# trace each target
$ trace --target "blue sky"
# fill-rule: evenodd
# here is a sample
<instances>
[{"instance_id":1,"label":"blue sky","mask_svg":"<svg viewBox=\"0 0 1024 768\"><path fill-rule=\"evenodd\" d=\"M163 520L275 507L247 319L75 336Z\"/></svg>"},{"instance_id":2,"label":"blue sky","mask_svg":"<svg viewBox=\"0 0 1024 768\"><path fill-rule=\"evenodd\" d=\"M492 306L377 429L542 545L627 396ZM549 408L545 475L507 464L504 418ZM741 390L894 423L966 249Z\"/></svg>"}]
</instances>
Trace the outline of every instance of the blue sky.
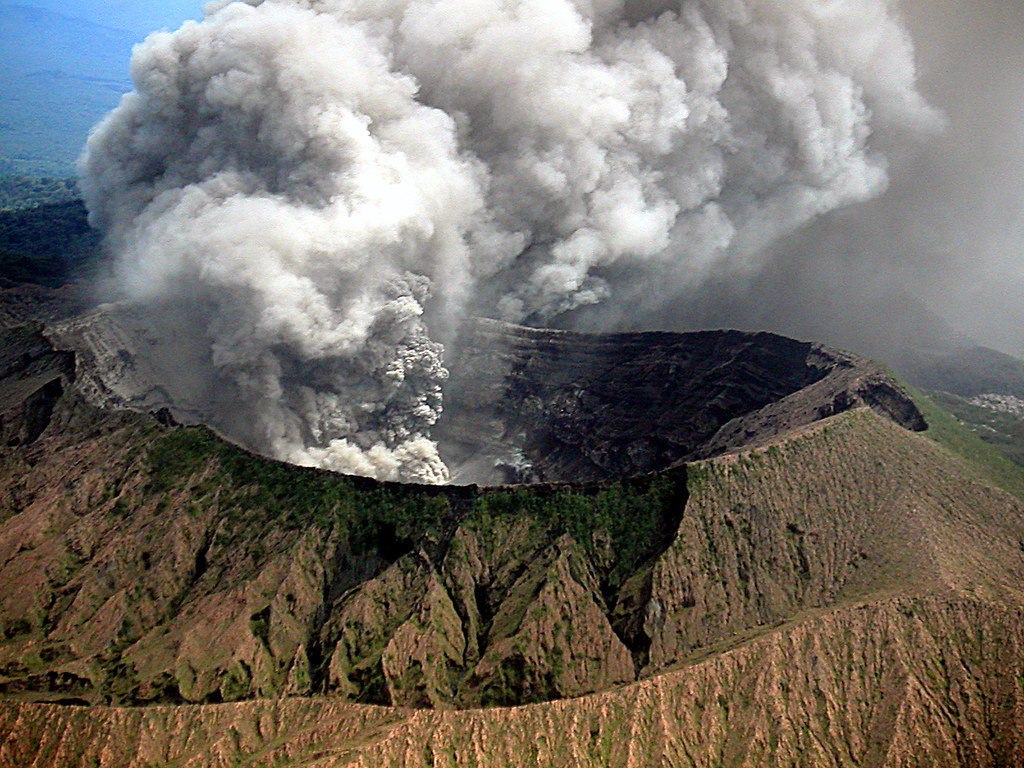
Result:
<instances>
[{"instance_id":1,"label":"blue sky","mask_svg":"<svg viewBox=\"0 0 1024 768\"><path fill-rule=\"evenodd\" d=\"M59 176L73 175L75 163L91 127L116 105L121 95L131 89L128 67L132 46L153 30L177 28L184 20L201 17L203 0L115 0L109 3L92 0L0 0L0 40L4 40L0 66L0 171Z\"/></svg>"},{"instance_id":2,"label":"blue sky","mask_svg":"<svg viewBox=\"0 0 1024 768\"><path fill-rule=\"evenodd\" d=\"M69 17L80 19L104 26L123 29L141 34L161 28L175 28L188 18L197 18L202 14L203 0L115 0L111 2L99 2L95 0L11 0L10 4L15 4L43 9Z\"/></svg>"}]
</instances>

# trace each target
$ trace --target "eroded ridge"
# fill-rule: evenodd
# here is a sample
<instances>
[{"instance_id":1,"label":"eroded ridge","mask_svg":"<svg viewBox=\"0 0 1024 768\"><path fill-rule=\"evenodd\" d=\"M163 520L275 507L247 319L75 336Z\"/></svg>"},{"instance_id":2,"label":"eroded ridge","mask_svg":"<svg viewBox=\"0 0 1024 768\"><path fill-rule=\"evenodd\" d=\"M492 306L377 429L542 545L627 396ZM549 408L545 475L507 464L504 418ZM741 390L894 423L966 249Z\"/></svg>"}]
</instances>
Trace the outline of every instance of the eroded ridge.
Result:
<instances>
[{"instance_id":1,"label":"eroded ridge","mask_svg":"<svg viewBox=\"0 0 1024 768\"><path fill-rule=\"evenodd\" d=\"M97 409L80 396L70 364L28 329L6 375L29 398L39 391L33 371L60 385L42 422L5 399L4 430L20 435L27 423L43 425L31 440L11 441L0 454L0 581L15 587L0 592L1 765L133 765L159 759L193 767L280 762L297 765L789 765L802 754L816 765L1012 765L1019 761L1021 637L1024 573L1024 510L1016 498L989 485L970 465L883 415L898 399L870 407L846 400L795 429L713 457L634 477L597 482L500 487L400 485L299 468L251 455L201 427L181 427L168 415ZM913 752L925 733L937 735L926 753ZM845 393L872 379L853 377Z\"/></svg>"}]
</instances>

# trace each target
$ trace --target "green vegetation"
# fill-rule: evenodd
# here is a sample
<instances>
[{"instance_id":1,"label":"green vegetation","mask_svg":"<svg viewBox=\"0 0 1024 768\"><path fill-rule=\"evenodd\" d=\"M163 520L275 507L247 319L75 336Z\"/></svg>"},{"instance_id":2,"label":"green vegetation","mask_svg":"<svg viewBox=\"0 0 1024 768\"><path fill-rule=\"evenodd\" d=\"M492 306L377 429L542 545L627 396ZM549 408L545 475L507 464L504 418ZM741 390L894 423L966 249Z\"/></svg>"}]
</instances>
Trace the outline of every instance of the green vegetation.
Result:
<instances>
[{"instance_id":1,"label":"green vegetation","mask_svg":"<svg viewBox=\"0 0 1024 768\"><path fill-rule=\"evenodd\" d=\"M541 680L531 681L526 674L527 663L520 653L504 659L496 671L494 678L481 692L481 705L485 707L498 706L515 706L527 704L534 704L559 698L558 689L553 678L553 671L549 671Z\"/></svg>"},{"instance_id":2,"label":"green vegetation","mask_svg":"<svg viewBox=\"0 0 1024 768\"><path fill-rule=\"evenodd\" d=\"M166 494L184 485L190 477L205 469L197 488L199 504L215 501L228 522L248 525L272 521L288 529L314 525L325 528L340 527L346 530L355 549L377 549L387 556L396 556L424 538L435 535L455 522L451 505L442 492L373 482L306 468L300 468L253 455L218 438L206 428L179 428L158 439L149 450L150 491ZM221 537L230 541L230 533L222 530Z\"/></svg>"},{"instance_id":3,"label":"green vegetation","mask_svg":"<svg viewBox=\"0 0 1024 768\"><path fill-rule=\"evenodd\" d=\"M29 282L53 287L61 285L74 275L84 270L99 254L99 234L89 227L85 208L81 200L75 199L17 209L0 210L0 277L17 282Z\"/></svg>"},{"instance_id":4,"label":"green vegetation","mask_svg":"<svg viewBox=\"0 0 1024 768\"><path fill-rule=\"evenodd\" d=\"M930 392L929 396L931 400L946 410L983 442L1001 451L1013 462L1024 469L1024 420L1013 414L975 405L963 398L946 392Z\"/></svg>"},{"instance_id":5,"label":"green vegetation","mask_svg":"<svg viewBox=\"0 0 1024 768\"><path fill-rule=\"evenodd\" d=\"M918 391L908 387L917 406L930 426L925 435L972 464L993 484L1024 499L1024 468L1011 460L1010 456L998 447L982 440L979 436L966 427L957 417L939 405L931 398Z\"/></svg>"},{"instance_id":6,"label":"green vegetation","mask_svg":"<svg viewBox=\"0 0 1024 768\"><path fill-rule=\"evenodd\" d=\"M909 367L909 372L918 387L929 392L943 392L965 397L989 393L1005 393L1024 398L1024 361L984 346L973 346L933 358L914 361Z\"/></svg>"},{"instance_id":7,"label":"green vegetation","mask_svg":"<svg viewBox=\"0 0 1024 768\"><path fill-rule=\"evenodd\" d=\"M238 660L222 678L220 689L223 700L227 702L242 700L250 693L252 678L252 671L244 661Z\"/></svg>"},{"instance_id":8,"label":"green vegetation","mask_svg":"<svg viewBox=\"0 0 1024 768\"><path fill-rule=\"evenodd\" d=\"M0 174L0 212L4 212L38 208L43 206L76 201L79 197L76 180L72 179L37 178L12 174Z\"/></svg>"},{"instance_id":9,"label":"green vegetation","mask_svg":"<svg viewBox=\"0 0 1024 768\"><path fill-rule=\"evenodd\" d=\"M419 486L385 483L294 466L255 456L220 439L207 428L176 428L154 442L148 452L150 491L166 495L194 480L199 504L215 502L229 522L248 525L272 521L287 528L314 525L345 530L356 552L375 549L390 560L422 543L446 539L461 521L481 527L502 516L530 516L554 533L569 533L599 561L603 560L594 532L607 531L615 559L605 580L610 587L617 589L639 564L656 553L673 530L684 503L685 473L668 472L604 484L581 486L527 486L493 489ZM225 530L220 535L228 542L231 534Z\"/></svg>"},{"instance_id":10,"label":"green vegetation","mask_svg":"<svg viewBox=\"0 0 1024 768\"><path fill-rule=\"evenodd\" d=\"M684 474L670 471L610 483L581 486L525 486L491 489L484 492L473 507L472 518L478 525L500 516L519 515L531 517L548 525L551 529L568 533L586 548L593 561L600 562L602 558L593 534L604 530L610 535L612 548L616 555L615 564L606 578L608 586L616 590L633 573L636 567L662 547L667 536L673 534L684 503L683 488L685 481Z\"/></svg>"}]
</instances>

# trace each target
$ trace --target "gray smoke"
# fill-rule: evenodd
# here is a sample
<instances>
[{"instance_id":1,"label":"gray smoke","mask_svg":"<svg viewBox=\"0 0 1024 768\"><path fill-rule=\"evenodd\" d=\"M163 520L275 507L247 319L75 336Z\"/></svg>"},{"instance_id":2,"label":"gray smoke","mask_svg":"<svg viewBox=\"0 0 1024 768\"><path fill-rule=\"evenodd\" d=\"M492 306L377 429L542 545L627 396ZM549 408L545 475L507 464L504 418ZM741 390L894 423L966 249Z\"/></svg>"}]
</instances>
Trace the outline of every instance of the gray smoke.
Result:
<instances>
[{"instance_id":1,"label":"gray smoke","mask_svg":"<svg viewBox=\"0 0 1024 768\"><path fill-rule=\"evenodd\" d=\"M91 136L83 162L83 187L93 222L104 230L119 259L118 283L134 302L194 306L191 332L208 352L209 377L232 390L230 422L238 439L286 460L395 479L443 482L447 473L428 432L440 413L444 371L441 344L466 312L545 324L592 305L620 313L656 310L695 285L760 270L774 241L828 211L878 195L889 183L885 148L940 121L917 92L911 43L885 0L636 0L254 0L210 5L205 20L150 38L134 52L132 73L136 88Z\"/></svg>"},{"instance_id":2,"label":"gray smoke","mask_svg":"<svg viewBox=\"0 0 1024 768\"><path fill-rule=\"evenodd\" d=\"M905 353L942 352L967 344L982 343L1024 358L1024 134L1024 3L1014 0L973 3L966 0L901 0L898 6L915 43L919 91L945 116L945 127L910 142L876 131L872 143L884 149L890 163L888 189L877 197L824 214L792 234L779 238L759 257L759 268L747 276L720 274L675 297L671 303L647 313L615 313L613 308L591 308L585 317L573 316L573 323L593 328L617 321L622 327L682 330L711 327L765 329L851 348L901 367Z\"/></svg>"}]
</instances>

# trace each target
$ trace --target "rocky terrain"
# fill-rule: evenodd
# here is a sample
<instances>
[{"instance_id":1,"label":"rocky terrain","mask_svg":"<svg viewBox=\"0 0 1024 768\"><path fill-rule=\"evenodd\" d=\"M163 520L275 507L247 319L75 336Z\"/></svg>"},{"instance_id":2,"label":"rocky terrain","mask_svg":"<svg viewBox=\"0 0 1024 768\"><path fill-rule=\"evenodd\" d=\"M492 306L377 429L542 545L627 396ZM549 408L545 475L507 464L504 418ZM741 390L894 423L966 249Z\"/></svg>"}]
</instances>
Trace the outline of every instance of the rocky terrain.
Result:
<instances>
[{"instance_id":1,"label":"rocky terrain","mask_svg":"<svg viewBox=\"0 0 1024 768\"><path fill-rule=\"evenodd\" d=\"M581 467L604 480L497 487L392 485L287 466L245 453L205 428L180 426L167 409L154 413L97 409L83 394L88 358L57 349L34 327L7 330L0 367L4 445L0 459L0 584L0 760L0 766L466 766L792 766L1011 766L1024 759L1024 504L937 442L911 398L881 370L855 358L765 334L621 336L617 342L480 325L473 333L510 335L506 345L478 339L462 353L488 357L475 370L498 397L469 404L494 425L491 457L517 449L553 476ZM646 428L657 453L629 452ZM629 476L642 456L652 455L658 471ZM570 441L572 424L588 437Z\"/></svg>"},{"instance_id":2,"label":"rocky terrain","mask_svg":"<svg viewBox=\"0 0 1024 768\"><path fill-rule=\"evenodd\" d=\"M456 711L370 707L328 698L294 698L191 707L96 708L0 703L0 764L33 768L57 765L123 767L172 765L187 768L291 766L310 768L421 768L425 766L499 768L593 766L694 766L786 766L900 768L911 766L972 766L1001 768L1024 763L1024 705L1021 686L1023 646L1021 612L976 603L917 599L897 599L840 610L776 629L756 639L638 684L579 699L525 707Z\"/></svg>"},{"instance_id":3,"label":"rocky terrain","mask_svg":"<svg viewBox=\"0 0 1024 768\"><path fill-rule=\"evenodd\" d=\"M456 483L576 482L629 477L761 442L834 413L865 405L911 429L924 429L924 421L902 386L876 364L851 354L766 333L714 332L684 334L652 333L593 335L531 329L487 320L467 321L453 349L443 417L433 432ZM230 437L246 430L223 419L233 409L218 405L217 387L187 373L204 368L199 359L205 352L161 325L175 310L168 306L164 315L120 305L106 305L87 315L50 326L46 334L58 348L77 353L79 386L93 405L151 411L167 408L182 423L210 425Z\"/></svg>"},{"instance_id":4,"label":"rocky terrain","mask_svg":"<svg viewBox=\"0 0 1024 768\"><path fill-rule=\"evenodd\" d=\"M761 443L793 429L864 404L911 430L924 429L924 421L902 387L875 363L822 345L796 341L771 334L716 331L683 334L641 333L595 335L523 328L479 319L464 326L446 395L446 411L435 433L458 480L470 482L597 480L635 475Z\"/></svg>"},{"instance_id":5,"label":"rocky terrain","mask_svg":"<svg viewBox=\"0 0 1024 768\"><path fill-rule=\"evenodd\" d=\"M100 410L86 403L71 381L69 354L53 351L39 333L24 329L28 373L52 358L66 364L50 383L30 377L31 385L54 389L44 430L33 426L36 439L11 446L2 457L0 578L19 587L0 596L5 642L0 650L3 691L86 701L217 701L283 693L339 693L361 701L415 705L514 702L571 696L635 679L644 641L625 627L638 626L643 605L628 599L636 588L635 573L669 544L686 500L686 469L599 485L484 490L390 485L290 467L244 453L204 429L173 426L169 417ZM6 429L24 431L26 409L4 412Z\"/></svg>"},{"instance_id":6,"label":"rocky terrain","mask_svg":"<svg viewBox=\"0 0 1024 768\"><path fill-rule=\"evenodd\" d=\"M2 333L3 344L0 348L0 443L9 449L35 442L49 424L54 407L74 379L75 357L73 353L56 351L34 326L21 326Z\"/></svg>"},{"instance_id":7,"label":"rocky terrain","mask_svg":"<svg viewBox=\"0 0 1024 768\"><path fill-rule=\"evenodd\" d=\"M69 284L58 288L50 288L8 280L0 275L0 328L11 328L30 323L46 323L70 317L83 311L87 305L87 292L83 286Z\"/></svg>"}]
</instances>

